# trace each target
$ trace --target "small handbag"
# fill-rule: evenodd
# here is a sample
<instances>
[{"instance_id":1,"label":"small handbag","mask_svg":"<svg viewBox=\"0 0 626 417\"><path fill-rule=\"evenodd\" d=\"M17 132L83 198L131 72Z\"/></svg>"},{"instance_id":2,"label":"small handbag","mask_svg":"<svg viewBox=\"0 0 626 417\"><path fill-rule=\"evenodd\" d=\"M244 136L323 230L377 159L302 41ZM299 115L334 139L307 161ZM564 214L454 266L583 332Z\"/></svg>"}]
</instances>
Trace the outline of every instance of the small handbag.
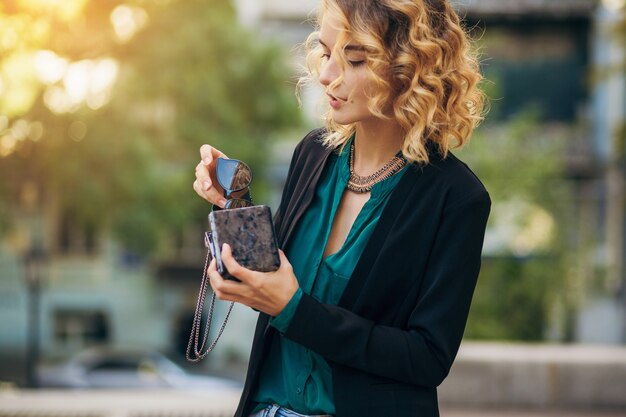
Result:
<instances>
[{"instance_id":1,"label":"small handbag","mask_svg":"<svg viewBox=\"0 0 626 417\"><path fill-rule=\"evenodd\" d=\"M186 359L192 362L198 362L205 358L214 348L222 334L230 316L234 303L230 303L226 316L214 340L206 347L212 321L216 295L212 294L209 306L204 332L201 332L204 306L208 289L210 285L207 270L211 260L215 257L218 271L224 278L239 281L238 279L229 274L222 261L221 254L222 245L226 243L230 245L234 259L245 268L261 272L269 272L277 270L280 266L278 247L270 207L262 205L253 206L248 191L246 199L229 199L225 209L214 208L208 217L211 231L205 233L204 241L207 251L201 283L189 340L186 352ZM248 166L238 161L219 158L217 162L218 166L218 178L228 197L233 195L232 191L239 191L245 187L233 190L223 184L233 184L233 178L241 177L242 173L247 177L241 184L248 188L251 177ZM220 171L220 159L225 167ZM234 162L239 163L235 170Z\"/></svg>"},{"instance_id":2,"label":"small handbag","mask_svg":"<svg viewBox=\"0 0 626 417\"><path fill-rule=\"evenodd\" d=\"M239 281L229 274L221 259L221 248L224 243L230 244L233 256L241 266L255 271L264 272L276 271L280 265L280 260L277 241L272 220L271 211L268 206L261 205L228 210L213 211L209 215L209 222L212 232L208 235L209 247L211 254L216 260L218 270L224 278Z\"/></svg>"}]
</instances>

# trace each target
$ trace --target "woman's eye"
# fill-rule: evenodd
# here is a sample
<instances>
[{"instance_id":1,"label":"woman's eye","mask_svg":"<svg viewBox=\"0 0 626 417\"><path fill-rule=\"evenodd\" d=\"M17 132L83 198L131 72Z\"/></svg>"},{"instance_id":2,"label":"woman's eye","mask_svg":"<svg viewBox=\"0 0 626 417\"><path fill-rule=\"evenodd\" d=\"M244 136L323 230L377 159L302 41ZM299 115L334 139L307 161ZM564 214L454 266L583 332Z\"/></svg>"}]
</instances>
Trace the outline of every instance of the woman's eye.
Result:
<instances>
[{"instance_id":1,"label":"woman's eye","mask_svg":"<svg viewBox=\"0 0 626 417\"><path fill-rule=\"evenodd\" d=\"M347 62L351 63L349 64L354 67L359 66L365 63L365 60L351 60Z\"/></svg>"}]
</instances>

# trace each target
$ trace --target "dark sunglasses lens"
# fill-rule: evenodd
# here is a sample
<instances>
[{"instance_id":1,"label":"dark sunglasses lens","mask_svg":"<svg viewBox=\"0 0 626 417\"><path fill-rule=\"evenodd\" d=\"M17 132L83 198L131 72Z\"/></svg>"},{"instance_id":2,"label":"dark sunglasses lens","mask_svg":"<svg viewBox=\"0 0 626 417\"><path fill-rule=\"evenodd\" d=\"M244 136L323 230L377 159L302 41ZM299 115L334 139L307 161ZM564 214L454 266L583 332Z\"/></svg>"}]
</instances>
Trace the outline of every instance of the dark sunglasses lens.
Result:
<instances>
[{"instance_id":1,"label":"dark sunglasses lens","mask_svg":"<svg viewBox=\"0 0 626 417\"><path fill-rule=\"evenodd\" d=\"M243 162L236 160L219 158L217 161L216 170L218 180L222 187L229 191L239 191L249 186L251 182L251 169Z\"/></svg>"},{"instance_id":2,"label":"dark sunglasses lens","mask_svg":"<svg viewBox=\"0 0 626 417\"><path fill-rule=\"evenodd\" d=\"M253 205L249 200L241 199L231 199L227 201L225 205L225 209L233 209L238 208L249 207Z\"/></svg>"}]
</instances>

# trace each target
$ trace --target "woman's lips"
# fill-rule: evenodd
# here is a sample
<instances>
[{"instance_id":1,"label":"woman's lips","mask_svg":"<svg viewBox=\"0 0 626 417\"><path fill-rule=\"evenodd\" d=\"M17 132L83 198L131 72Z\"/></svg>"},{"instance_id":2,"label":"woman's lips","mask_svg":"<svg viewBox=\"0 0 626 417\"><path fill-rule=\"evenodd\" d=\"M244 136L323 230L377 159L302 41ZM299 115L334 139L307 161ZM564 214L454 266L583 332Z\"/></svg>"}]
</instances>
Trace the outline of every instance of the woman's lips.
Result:
<instances>
[{"instance_id":1,"label":"woman's lips","mask_svg":"<svg viewBox=\"0 0 626 417\"><path fill-rule=\"evenodd\" d=\"M345 100L334 96L330 94L327 94L329 98L329 103L332 108L336 110L340 108L341 106L345 101Z\"/></svg>"}]
</instances>

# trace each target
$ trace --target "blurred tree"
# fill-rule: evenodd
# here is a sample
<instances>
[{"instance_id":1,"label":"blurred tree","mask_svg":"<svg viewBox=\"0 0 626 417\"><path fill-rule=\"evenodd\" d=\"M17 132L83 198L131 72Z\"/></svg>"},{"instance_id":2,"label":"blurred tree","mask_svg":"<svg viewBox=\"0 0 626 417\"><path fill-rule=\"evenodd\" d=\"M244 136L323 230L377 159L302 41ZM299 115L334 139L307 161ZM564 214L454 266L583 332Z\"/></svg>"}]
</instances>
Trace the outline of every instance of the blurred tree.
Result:
<instances>
[{"instance_id":1,"label":"blurred tree","mask_svg":"<svg viewBox=\"0 0 626 417\"><path fill-rule=\"evenodd\" d=\"M622 52L622 57L626 59L626 7L624 4L619 12L619 18L613 29L614 36L621 48ZM626 163L626 120L623 120L616 133L619 163L620 163L623 170ZM626 60L622 60L622 62L615 68L610 68L609 72L615 71L620 74L626 79ZM607 77L607 74L601 74L601 76Z\"/></svg>"},{"instance_id":2,"label":"blurred tree","mask_svg":"<svg viewBox=\"0 0 626 417\"><path fill-rule=\"evenodd\" d=\"M35 183L45 201L56 200L62 213L69 214L71 221L93 230L112 229L128 249L141 255L155 252L163 238L194 224L204 224L209 207L191 191L194 168L199 160L198 147L209 142L231 156L249 162L258 178L262 174L267 147L273 132L299 123L300 117L281 49L263 42L237 25L235 12L230 3L218 0L90 0L69 0L50 2L39 0L13 0L0 7L0 93L0 144L0 212L8 212L26 183ZM255 191L264 188L255 181Z\"/></svg>"},{"instance_id":3,"label":"blurred tree","mask_svg":"<svg viewBox=\"0 0 626 417\"><path fill-rule=\"evenodd\" d=\"M529 108L504 122L488 123L476 132L469 147L463 150L461 155L477 173L490 193L493 203L490 218L483 265L469 316L466 334L468 338L537 341L543 340L554 319L555 306L560 306L566 317L560 331L563 339L571 337L571 323L567 322L577 300L572 290L574 283L567 265L575 256L569 231L574 230L575 214L570 204L571 191L565 175L564 144L575 128L541 123L541 115L535 109ZM497 92L489 92L490 97L497 96Z\"/></svg>"},{"instance_id":4,"label":"blurred tree","mask_svg":"<svg viewBox=\"0 0 626 417\"><path fill-rule=\"evenodd\" d=\"M611 180L616 182L620 189L618 194L619 198L614 197L612 202L608 205L613 205L622 225L626 216L624 204L624 178L626 178L626 114L621 114L621 121L614 132L615 138L615 153L613 156L614 160L609 164L609 170L614 170L616 176ZM618 229L614 239L620 243L614 247L618 248L616 255L620 267L616 269L615 280L612 285L619 299L621 305L622 317L622 342L626 343L626 275L624 266L623 255L624 246L626 246L626 235L622 227L622 231ZM619 47L621 62L617 62L617 68L609 70L616 70L622 84L621 91L624 95L624 89L623 84L626 79L626 5L621 1L616 12L618 17L613 30L613 35ZM624 102L621 107L624 112Z\"/></svg>"}]
</instances>

